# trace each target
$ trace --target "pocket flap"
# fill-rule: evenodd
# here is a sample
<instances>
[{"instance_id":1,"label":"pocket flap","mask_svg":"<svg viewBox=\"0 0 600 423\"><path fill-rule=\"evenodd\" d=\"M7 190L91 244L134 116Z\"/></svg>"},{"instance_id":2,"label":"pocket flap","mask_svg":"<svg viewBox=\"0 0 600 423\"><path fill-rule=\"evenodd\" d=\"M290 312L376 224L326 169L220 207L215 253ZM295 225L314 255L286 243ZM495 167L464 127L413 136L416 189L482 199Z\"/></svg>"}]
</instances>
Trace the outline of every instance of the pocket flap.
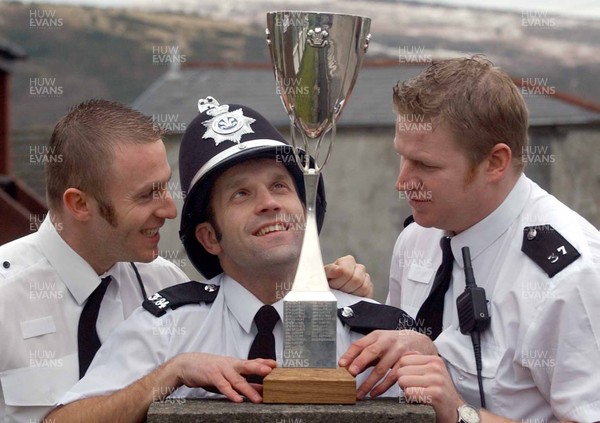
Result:
<instances>
[{"instance_id":1,"label":"pocket flap","mask_svg":"<svg viewBox=\"0 0 600 423\"><path fill-rule=\"evenodd\" d=\"M436 269L415 265L411 265L408 270L407 276L409 280L420 283L426 284L430 283L433 279L434 274Z\"/></svg>"},{"instance_id":2,"label":"pocket flap","mask_svg":"<svg viewBox=\"0 0 600 423\"><path fill-rule=\"evenodd\" d=\"M50 333L56 332L56 326L54 320L52 316L47 316L33 320L23 321L20 323L23 339L26 339Z\"/></svg>"}]
</instances>

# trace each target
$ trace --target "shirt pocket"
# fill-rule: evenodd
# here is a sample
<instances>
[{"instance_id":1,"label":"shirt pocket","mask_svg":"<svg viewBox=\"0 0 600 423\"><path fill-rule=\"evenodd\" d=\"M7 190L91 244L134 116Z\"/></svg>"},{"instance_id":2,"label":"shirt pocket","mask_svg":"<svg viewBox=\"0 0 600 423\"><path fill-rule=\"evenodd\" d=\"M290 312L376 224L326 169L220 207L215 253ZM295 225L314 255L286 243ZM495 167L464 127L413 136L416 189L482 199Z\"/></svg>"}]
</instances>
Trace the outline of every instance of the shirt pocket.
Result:
<instances>
[{"instance_id":1,"label":"shirt pocket","mask_svg":"<svg viewBox=\"0 0 600 423\"><path fill-rule=\"evenodd\" d=\"M450 326L439 335L435 342L439 354L451 365L464 374L475 379L477 378L477 372L472 343L470 336L463 335L459 330L452 326ZM503 357L502 349L492 344L481 342L482 358L482 377L488 379L493 379L496 375Z\"/></svg>"},{"instance_id":2,"label":"shirt pocket","mask_svg":"<svg viewBox=\"0 0 600 423\"><path fill-rule=\"evenodd\" d=\"M0 373L0 381L6 405L18 407L35 406L55 406L60 399L78 380L78 357L76 353L55 359L43 367L29 367L12 370Z\"/></svg>"},{"instance_id":3,"label":"shirt pocket","mask_svg":"<svg viewBox=\"0 0 600 423\"><path fill-rule=\"evenodd\" d=\"M415 318L421 306L427 297L431 288L431 281L433 280L435 269L428 267L413 264L407 269L406 280L402 285L401 290L401 303L400 307L411 316Z\"/></svg>"}]
</instances>

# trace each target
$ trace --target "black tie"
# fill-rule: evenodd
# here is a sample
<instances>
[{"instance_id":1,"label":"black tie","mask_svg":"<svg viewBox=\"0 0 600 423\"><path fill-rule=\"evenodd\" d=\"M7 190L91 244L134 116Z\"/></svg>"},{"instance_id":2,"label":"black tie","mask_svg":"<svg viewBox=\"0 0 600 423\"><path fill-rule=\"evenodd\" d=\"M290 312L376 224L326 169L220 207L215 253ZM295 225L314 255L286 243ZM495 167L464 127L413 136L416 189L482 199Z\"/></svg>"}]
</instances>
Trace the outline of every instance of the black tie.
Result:
<instances>
[{"instance_id":1,"label":"black tie","mask_svg":"<svg viewBox=\"0 0 600 423\"><path fill-rule=\"evenodd\" d=\"M257 327L258 331L249 351L248 359L263 358L276 360L275 339L273 333L273 329L280 318L279 315L273 306L269 305L264 305L259 310L254 317L254 321ZM263 378L255 375L251 375L247 377L248 382L253 383L262 383Z\"/></svg>"},{"instance_id":2,"label":"black tie","mask_svg":"<svg viewBox=\"0 0 600 423\"><path fill-rule=\"evenodd\" d=\"M421 326L432 340L435 340L442 331L442 325L444 305L444 298L449 286L452 275L453 262L454 258L452 253L451 244L451 238L447 237L443 237L440 241L440 245L442 249L442 263L437 270L430 293L417 314L417 324Z\"/></svg>"},{"instance_id":3,"label":"black tie","mask_svg":"<svg viewBox=\"0 0 600 423\"><path fill-rule=\"evenodd\" d=\"M96 328L96 324L101 303L108 286L112 280L111 276L107 276L101 280L101 282L89 297L81 313L78 329L79 374L81 379L85 374L96 353L101 345Z\"/></svg>"}]
</instances>

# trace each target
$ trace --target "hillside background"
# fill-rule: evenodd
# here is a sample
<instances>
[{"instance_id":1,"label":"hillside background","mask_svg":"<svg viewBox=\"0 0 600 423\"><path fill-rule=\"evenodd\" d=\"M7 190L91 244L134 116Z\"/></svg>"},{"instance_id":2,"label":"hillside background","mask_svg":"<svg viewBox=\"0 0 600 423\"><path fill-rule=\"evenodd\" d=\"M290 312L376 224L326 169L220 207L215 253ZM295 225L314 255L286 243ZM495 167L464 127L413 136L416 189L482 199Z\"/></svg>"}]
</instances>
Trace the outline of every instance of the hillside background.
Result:
<instances>
[{"instance_id":1,"label":"hillside background","mask_svg":"<svg viewBox=\"0 0 600 423\"><path fill-rule=\"evenodd\" d=\"M100 97L130 103L169 68L167 64L153 62L155 49L174 47L185 61L184 65L199 61L268 62L268 53L264 39L265 11L281 9L281 2L204 0L200 12L195 3L179 0L140 10L64 6L49 4L0 2L0 38L16 43L26 50L28 59L15 65L13 76L12 101L13 108L12 127L16 131L50 127L72 104L93 97ZM517 78L543 78L548 86L600 103L600 20L579 19L533 11L529 14L426 5L405 1L329 1L325 6L314 2L295 2L293 9L332 11L361 14L372 18L372 43L367 59L386 57L397 60L400 51L421 52L436 58L463 53L483 52ZM63 89L61 95L44 97L30 95L31 78L53 78L54 85ZM62 25L31 26L31 13L52 13L55 20L61 18ZM158 7L176 9L159 12Z\"/></svg>"}]
</instances>

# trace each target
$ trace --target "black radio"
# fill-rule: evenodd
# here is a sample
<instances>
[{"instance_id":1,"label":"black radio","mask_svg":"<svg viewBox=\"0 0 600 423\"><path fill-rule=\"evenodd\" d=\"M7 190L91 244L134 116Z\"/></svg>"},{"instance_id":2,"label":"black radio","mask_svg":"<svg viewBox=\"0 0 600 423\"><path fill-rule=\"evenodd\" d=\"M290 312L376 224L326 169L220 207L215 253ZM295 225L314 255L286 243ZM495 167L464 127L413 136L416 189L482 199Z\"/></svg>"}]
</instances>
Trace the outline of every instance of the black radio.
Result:
<instances>
[{"instance_id":1,"label":"black radio","mask_svg":"<svg viewBox=\"0 0 600 423\"><path fill-rule=\"evenodd\" d=\"M466 334L470 333L474 330L480 332L486 329L490 323L490 317L488 312L486 295L484 288L477 287L474 277L470 255L469 247L463 247L462 250L465 274L466 282L466 289L456 300L458 314L461 333Z\"/></svg>"},{"instance_id":2,"label":"black radio","mask_svg":"<svg viewBox=\"0 0 600 423\"><path fill-rule=\"evenodd\" d=\"M464 266L466 284L465 291L457 298L456 302L460 328L461 333L471 335L476 363L478 381L480 393L481 406L485 408L485 398L483 390L482 377L481 375L482 367L480 337L480 333L486 329L490 323L490 318L487 306L487 301L485 291L483 287L477 287L474 277L469 248L463 246L462 251Z\"/></svg>"}]
</instances>

